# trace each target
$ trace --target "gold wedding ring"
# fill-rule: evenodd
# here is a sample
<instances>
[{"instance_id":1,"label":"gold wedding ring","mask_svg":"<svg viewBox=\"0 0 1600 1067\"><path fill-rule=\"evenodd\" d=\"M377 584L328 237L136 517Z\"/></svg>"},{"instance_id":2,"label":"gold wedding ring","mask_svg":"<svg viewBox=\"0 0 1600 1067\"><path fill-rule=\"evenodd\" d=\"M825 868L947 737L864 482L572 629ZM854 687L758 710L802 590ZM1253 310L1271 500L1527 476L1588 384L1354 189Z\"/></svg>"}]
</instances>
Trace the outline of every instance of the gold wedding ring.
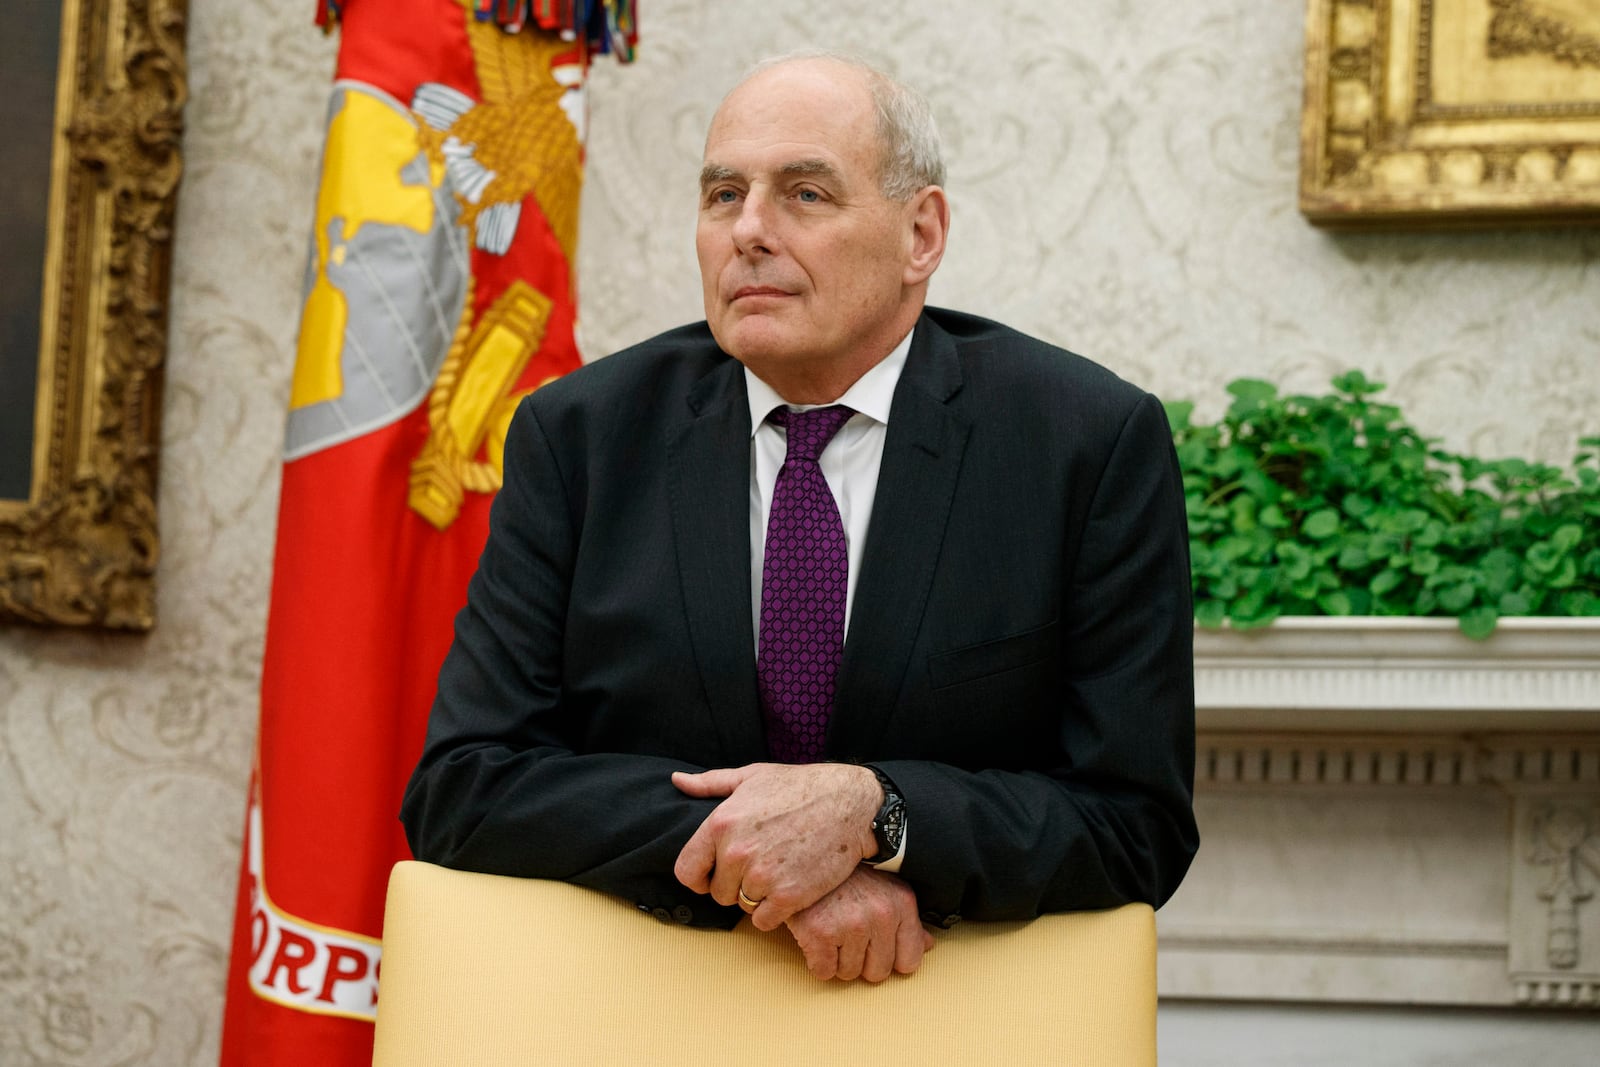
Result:
<instances>
[{"instance_id":1,"label":"gold wedding ring","mask_svg":"<svg viewBox=\"0 0 1600 1067\"><path fill-rule=\"evenodd\" d=\"M750 898L745 892L741 886L738 892L738 902L742 909L748 913L754 911L763 901Z\"/></svg>"}]
</instances>

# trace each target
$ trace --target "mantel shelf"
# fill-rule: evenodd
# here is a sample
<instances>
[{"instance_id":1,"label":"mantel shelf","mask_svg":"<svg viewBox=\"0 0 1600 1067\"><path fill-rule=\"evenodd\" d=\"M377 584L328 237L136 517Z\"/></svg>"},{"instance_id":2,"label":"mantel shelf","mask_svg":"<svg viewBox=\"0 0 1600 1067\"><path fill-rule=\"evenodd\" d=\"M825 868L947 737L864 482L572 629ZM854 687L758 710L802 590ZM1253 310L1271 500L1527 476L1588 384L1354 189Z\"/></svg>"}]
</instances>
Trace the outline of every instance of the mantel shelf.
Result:
<instances>
[{"instance_id":1,"label":"mantel shelf","mask_svg":"<svg viewBox=\"0 0 1600 1067\"><path fill-rule=\"evenodd\" d=\"M1197 724L1200 731L1475 733L1480 732L1600 732L1600 618L1515 618L1502 620L1495 634L1483 642L1464 637L1453 619L1366 617L1288 617L1256 631L1204 630L1195 631Z\"/></svg>"}]
</instances>

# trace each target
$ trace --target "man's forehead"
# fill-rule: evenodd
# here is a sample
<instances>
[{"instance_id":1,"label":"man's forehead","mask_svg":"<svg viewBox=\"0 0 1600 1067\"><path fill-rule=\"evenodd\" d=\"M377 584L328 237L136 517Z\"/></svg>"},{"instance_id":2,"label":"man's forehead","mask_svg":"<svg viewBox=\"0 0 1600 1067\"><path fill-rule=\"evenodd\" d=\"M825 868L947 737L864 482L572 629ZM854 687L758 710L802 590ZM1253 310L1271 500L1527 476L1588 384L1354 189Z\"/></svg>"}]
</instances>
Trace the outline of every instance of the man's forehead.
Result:
<instances>
[{"instance_id":1,"label":"man's forehead","mask_svg":"<svg viewBox=\"0 0 1600 1067\"><path fill-rule=\"evenodd\" d=\"M742 177L835 176L839 181L875 177L881 164L876 112L869 86L860 71L831 59L807 58L784 62L757 72L727 95L714 116L707 137L703 160L702 183L727 169Z\"/></svg>"},{"instance_id":2,"label":"man's forehead","mask_svg":"<svg viewBox=\"0 0 1600 1067\"><path fill-rule=\"evenodd\" d=\"M787 63L757 73L729 93L718 108L708 129L708 146L722 138L815 139L839 148L835 142L857 140L873 128L875 115L870 88L858 71L833 63L806 60Z\"/></svg>"},{"instance_id":3,"label":"man's forehead","mask_svg":"<svg viewBox=\"0 0 1600 1067\"><path fill-rule=\"evenodd\" d=\"M865 99L872 95L866 73L846 63L827 57L808 57L779 62L756 72L737 85L727 94L718 110L719 114L730 107L757 102L784 104L830 96L835 103L846 98Z\"/></svg>"}]
</instances>

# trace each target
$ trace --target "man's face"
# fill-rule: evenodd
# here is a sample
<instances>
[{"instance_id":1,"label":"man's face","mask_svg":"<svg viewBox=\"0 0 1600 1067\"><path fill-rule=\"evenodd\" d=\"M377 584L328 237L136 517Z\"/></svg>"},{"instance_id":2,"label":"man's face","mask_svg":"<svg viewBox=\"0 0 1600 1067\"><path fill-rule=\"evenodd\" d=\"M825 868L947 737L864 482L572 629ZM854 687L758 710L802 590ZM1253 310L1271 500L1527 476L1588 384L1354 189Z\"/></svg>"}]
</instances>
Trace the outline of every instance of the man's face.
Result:
<instances>
[{"instance_id":1,"label":"man's face","mask_svg":"<svg viewBox=\"0 0 1600 1067\"><path fill-rule=\"evenodd\" d=\"M733 92L716 115L707 140L696 241L707 320L720 346L771 384L810 377L817 368L860 368L845 377L847 384L888 353L910 327L916 313L906 314L907 269L912 246L911 208L883 197L879 187L880 149L869 90L859 72L827 61L794 61L760 73Z\"/></svg>"}]
</instances>

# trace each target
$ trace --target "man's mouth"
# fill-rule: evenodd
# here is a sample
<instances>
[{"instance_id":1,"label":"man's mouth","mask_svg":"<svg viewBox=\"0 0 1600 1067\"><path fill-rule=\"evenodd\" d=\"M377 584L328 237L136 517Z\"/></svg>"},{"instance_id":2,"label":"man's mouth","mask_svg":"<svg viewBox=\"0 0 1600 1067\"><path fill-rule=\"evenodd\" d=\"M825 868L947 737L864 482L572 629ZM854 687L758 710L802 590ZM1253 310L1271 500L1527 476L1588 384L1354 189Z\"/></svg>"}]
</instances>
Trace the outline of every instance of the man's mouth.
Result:
<instances>
[{"instance_id":1,"label":"man's mouth","mask_svg":"<svg viewBox=\"0 0 1600 1067\"><path fill-rule=\"evenodd\" d=\"M759 298L764 297L783 297L793 295L784 290L768 286L747 286L740 288L733 293L732 302L751 297Z\"/></svg>"}]
</instances>

